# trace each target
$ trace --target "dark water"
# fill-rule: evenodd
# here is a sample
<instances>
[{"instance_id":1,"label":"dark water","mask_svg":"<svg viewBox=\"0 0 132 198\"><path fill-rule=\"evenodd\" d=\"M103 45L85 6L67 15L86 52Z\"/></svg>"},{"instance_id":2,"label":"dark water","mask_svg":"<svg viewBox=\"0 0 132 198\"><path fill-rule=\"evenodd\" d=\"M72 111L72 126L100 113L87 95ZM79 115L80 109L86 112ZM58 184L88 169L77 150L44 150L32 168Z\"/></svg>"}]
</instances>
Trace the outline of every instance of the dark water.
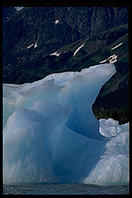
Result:
<instances>
[{"instance_id":1,"label":"dark water","mask_svg":"<svg viewBox=\"0 0 132 198\"><path fill-rule=\"evenodd\" d=\"M35 195L33 194L40 195L49 195L53 194L55 195L62 194L60 195L67 194L73 194L88 195L93 194L91 195L104 194L129 194L129 187L127 186L106 186L99 186L84 184L29 184L25 185L3 185L3 194L26 194Z\"/></svg>"}]
</instances>

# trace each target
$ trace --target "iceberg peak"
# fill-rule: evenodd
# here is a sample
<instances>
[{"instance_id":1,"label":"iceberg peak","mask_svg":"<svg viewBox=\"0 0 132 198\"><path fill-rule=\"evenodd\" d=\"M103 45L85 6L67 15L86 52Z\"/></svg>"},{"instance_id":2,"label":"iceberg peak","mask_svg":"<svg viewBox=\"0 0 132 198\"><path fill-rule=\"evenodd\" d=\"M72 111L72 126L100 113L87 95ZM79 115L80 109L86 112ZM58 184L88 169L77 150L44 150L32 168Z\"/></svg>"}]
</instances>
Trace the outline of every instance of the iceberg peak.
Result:
<instances>
[{"instance_id":1,"label":"iceberg peak","mask_svg":"<svg viewBox=\"0 0 132 198\"><path fill-rule=\"evenodd\" d=\"M89 183L101 185L121 184L128 183L128 126L124 125L123 127L115 126L119 124L111 120L104 122L101 121L101 128L99 128L99 122L95 117L92 111L92 106L102 86L116 71L114 64L102 64L81 70L81 72L67 72L51 74L41 80L31 83L20 85L14 85L4 84L3 87L4 96L3 101L3 119L4 123L3 142L3 180L4 184L23 183L36 183L40 182L57 183ZM111 132L108 128L111 123L112 130ZM107 126L106 132L105 130L105 126Z\"/></svg>"}]
</instances>

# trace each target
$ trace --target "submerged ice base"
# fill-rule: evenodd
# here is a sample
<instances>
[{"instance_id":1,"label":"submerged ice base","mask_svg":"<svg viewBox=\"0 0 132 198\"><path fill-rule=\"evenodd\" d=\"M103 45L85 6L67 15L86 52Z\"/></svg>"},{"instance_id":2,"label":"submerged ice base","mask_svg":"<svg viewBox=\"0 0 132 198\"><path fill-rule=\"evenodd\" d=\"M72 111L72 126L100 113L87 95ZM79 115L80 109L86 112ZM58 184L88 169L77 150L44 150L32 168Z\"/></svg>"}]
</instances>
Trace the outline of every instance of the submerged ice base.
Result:
<instances>
[{"instance_id":1,"label":"submerged ice base","mask_svg":"<svg viewBox=\"0 0 132 198\"><path fill-rule=\"evenodd\" d=\"M114 64L101 64L84 69L80 72L67 72L49 75L43 79L35 82L21 85L5 84L3 86L3 172L3 180L4 184L21 183L83 183L103 185L128 184L129 180L128 143L128 123L124 125L120 125L112 119L105 120L105 119L100 120L100 126L92 111L92 106L102 86L116 72Z\"/></svg>"}]
</instances>

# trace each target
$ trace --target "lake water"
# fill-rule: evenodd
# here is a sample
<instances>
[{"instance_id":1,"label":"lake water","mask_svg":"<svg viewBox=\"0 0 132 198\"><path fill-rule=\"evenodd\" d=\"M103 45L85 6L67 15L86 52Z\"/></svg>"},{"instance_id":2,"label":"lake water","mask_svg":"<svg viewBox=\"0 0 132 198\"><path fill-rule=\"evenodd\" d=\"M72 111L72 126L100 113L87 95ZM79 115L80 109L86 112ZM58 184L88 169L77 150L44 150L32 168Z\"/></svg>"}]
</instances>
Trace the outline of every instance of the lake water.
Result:
<instances>
[{"instance_id":1,"label":"lake water","mask_svg":"<svg viewBox=\"0 0 132 198\"><path fill-rule=\"evenodd\" d=\"M20 194L41 195L55 195L62 194L60 195L69 194L69 195L76 194L84 195L110 194L129 194L129 186L106 186L100 186L84 184L28 184L24 185L3 185L3 194Z\"/></svg>"}]
</instances>

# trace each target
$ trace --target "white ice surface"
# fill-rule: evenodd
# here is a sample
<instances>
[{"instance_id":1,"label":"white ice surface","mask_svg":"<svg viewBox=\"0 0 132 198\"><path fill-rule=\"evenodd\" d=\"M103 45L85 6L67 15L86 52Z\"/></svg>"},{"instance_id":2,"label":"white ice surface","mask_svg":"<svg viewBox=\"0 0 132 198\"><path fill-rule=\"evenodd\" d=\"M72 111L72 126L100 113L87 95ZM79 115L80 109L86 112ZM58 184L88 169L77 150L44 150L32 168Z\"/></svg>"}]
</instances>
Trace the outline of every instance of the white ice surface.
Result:
<instances>
[{"instance_id":1,"label":"white ice surface","mask_svg":"<svg viewBox=\"0 0 132 198\"><path fill-rule=\"evenodd\" d=\"M102 185L121 185L129 183L129 135L128 131L129 131L128 127L129 127L128 123L127 123L123 125L119 125L118 122L112 119L107 119L109 120L102 119L104 120L100 120L100 127L102 134L106 135L108 137L116 136L106 143L105 147L105 151L98 162L94 168L90 173L83 181L85 183L97 184Z\"/></svg>"},{"instance_id":2,"label":"white ice surface","mask_svg":"<svg viewBox=\"0 0 132 198\"><path fill-rule=\"evenodd\" d=\"M101 185L124 184L128 184L129 180L129 166L128 124L120 125L112 119L101 119L100 122L96 119L92 111L92 106L102 86L116 71L114 64L101 64L84 69L80 72L67 72L49 75L43 79L32 83L27 83L22 85L4 84L3 87L3 137L3 180L4 184L21 183L36 183L40 182L57 183L89 183Z\"/></svg>"}]
</instances>

